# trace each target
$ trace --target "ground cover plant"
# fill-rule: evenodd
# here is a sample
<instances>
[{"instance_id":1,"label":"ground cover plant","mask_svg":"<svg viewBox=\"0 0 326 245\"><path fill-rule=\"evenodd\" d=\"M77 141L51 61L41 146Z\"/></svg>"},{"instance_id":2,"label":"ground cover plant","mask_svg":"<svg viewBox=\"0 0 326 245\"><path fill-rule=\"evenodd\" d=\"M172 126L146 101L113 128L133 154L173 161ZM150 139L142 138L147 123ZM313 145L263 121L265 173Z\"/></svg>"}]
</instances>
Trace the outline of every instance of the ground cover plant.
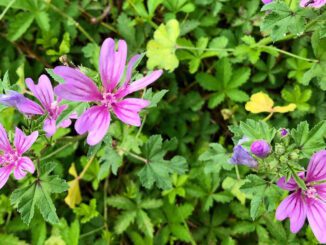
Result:
<instances>
[{"instance_id":1,"label":"ground cover plant","mask_svg":"<svg viewBox=\"0 0 326 245\"><path fill-rule=\"evenodd\" d=\"M108 0L0 0L0 197L0 244L97 244L224 244L326 244L326 97L326 16L324 0Z\"/></svg>"}]
</instances>

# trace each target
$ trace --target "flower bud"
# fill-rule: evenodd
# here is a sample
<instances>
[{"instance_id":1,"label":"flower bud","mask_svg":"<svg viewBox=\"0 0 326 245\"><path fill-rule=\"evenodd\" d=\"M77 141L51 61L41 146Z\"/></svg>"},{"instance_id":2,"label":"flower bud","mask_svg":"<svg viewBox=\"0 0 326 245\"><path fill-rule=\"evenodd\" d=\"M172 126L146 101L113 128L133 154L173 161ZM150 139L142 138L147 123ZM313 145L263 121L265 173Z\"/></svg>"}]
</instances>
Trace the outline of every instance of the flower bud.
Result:
<instances>
[{"instance_id":1,"label":"flower bud","mask_svg":"<svg viewBox=\"0 0 326 245\"><path fill-rule=\"evenodd\" d=\"M261 1L265 4L268 4L272 2L274 0L263 0Z\"/></svg>"},{"instance_id":2,"label":"flower bud","mask_svg":"<svg viewBox=\"0 0 326 245\"><path fill-rule=\"evenodd\" d=\"M288 130L284 128L283 127L280 131L281 136L284 137L288 135Z\"/></svg>"},{"instance_id":3,"label":"flower bud","mask_svg":"<svg viewBox=\"0 0 326 245\"><path fill-rule=\"evenodd\" d=\"M289 158L292 160L296 160L299 159L299 155L298 152L294 151L289 154Z\"/></svg>"},{"instance_id":4,"label":"flower bud","mask_svg":"<svg viewBox=\"0 0 326 245\"><path fill-rule=\"evenodd\" d=\"M241 165L245 165L249 167L253 168L257 167L258 163L250 154L247 150L240 145L236 145L233 150L233 154L231 160L230 158L230 163L232 164Z\"/></svg>"},{"instance_id":5,"label":"flower bud","mask_svg":"<svg viewBox=\"0 0 326 245\"><path fill-rule=\"evenodd\" d=\"M252 153L258 157L263 158L267 157L270 153L271 152L271 148L269 144L264 140L255 140L251 145L250 149Z\"/></svg>"},{"instance_id":6,"label":"flower bud","mask_svg":"<svg viewBox=\"0 0 326 245\"><path fill-rule=\"evenodd\" d=\"M285 156L281 156L280 158L280 162L283 163L284 163L288 162L288 158Z\"/></svg>"},{"instance_id":7,"label":"flower bud","mask_svg":"<svg viewBox=\"0 0 326 245\"><path fill-rule=\"evenodd\" d=\"M285 148L283 144L281 144L277 143L275 146L275 153L278 155L283 155L285 152Z\"/></svg>"}]
</instances>

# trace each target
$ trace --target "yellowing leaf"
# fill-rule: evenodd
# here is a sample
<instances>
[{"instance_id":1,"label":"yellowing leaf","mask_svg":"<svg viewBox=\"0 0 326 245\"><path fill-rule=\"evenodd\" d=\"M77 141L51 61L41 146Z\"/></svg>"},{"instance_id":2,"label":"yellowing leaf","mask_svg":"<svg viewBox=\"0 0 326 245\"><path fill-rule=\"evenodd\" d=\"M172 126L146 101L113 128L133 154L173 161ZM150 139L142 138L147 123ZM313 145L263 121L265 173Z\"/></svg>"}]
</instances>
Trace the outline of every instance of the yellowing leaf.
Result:
<instances>
[{"instance_id":1,"label":"yellowing leaf","mask_svg":"<svg viewBox=\"0 0 326 245\"><path fill-rule=\"evenodd\" d=\"M262 92L258 92L260 93L253 94L250 99L250 101L246 103L245 108L248 112L249 111L253 113L270 112L271 112L273 108L274 102L268 95Z\"/></svg>"},{"instance_id":2,"label":"yellowing leaf","mask_svg":"<svg viewBox=\"0 0 326 245\"><path fill-rule=\"evenodd\" d=\"M245 108L246 110L256 114L257 113L265 112L272 113L276 112L283 113L284 113L296 110L296 105L292 103L286 106L279 106L273 107L274 103L274 101L266 94L262 92L258 92L260 93L253 94L250 99L251 100L246 103Z\"/></svg>"},{"instance_id":3,"label":"yellowing leaf","mask_svg":"<svg viewBox=\"0 0 326 245\"><path fill-rule=\"evenodd\" d=\"M69 187L68 192L68 194L65 199L64 199L67 205L71 208L75 208L76 204L78 204L82 202L82 198L79 183L79 178L74 164L73 163L69 169L69 173L73 176L75 177L75 179L71 181L68 182Z\"/></svg>"},{"instance_id":4,"label":"yellowing leaf","mask_svg":"<svg viewBox=\"0 0 326 245\"><path fill-rule=\"evenodd\" d=\"M177 45L176 41L180 33L179 23L176 19L172 19L165 24L161 24L158 28L154 33L154 40L150 40L147 45L147 50L146 54L148 58L147 65L148 69L153 69L156 67L165 69L171 71L178 67L179 61L175 55L176 45Z\"/></svg>"}]
</instances>

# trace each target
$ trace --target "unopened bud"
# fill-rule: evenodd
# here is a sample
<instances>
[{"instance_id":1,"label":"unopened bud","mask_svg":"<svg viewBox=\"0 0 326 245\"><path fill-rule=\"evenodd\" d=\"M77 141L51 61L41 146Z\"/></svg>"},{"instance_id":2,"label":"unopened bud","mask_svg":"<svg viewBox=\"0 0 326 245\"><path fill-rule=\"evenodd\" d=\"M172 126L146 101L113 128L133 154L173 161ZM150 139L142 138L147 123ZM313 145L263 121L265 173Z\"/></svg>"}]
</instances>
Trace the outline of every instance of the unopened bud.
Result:
<instances>
[{"instance_id":1,"label":"unopened bud","mask_svg":"<svg viewBox=\"0 0 326 245\"><path fill-rule=\"evenodd\" d=\"M264 140L255 140L251 145L250 149L252 153L258 157L263 158L267 157L270 153L271 152L271 148L269 144L269 143Z\"/></svg>"},{"instance_id":2,"label":"unopened bud","mask_svg":"<svg viewBox=\"0 0 326 245\"><path fill-rule=\"evenodd\" d=\"M283 155L285 152L285 148L281 143L280 145L279 143L275 145L275 154L279 155Z\"/></svg>"}]
</instances>

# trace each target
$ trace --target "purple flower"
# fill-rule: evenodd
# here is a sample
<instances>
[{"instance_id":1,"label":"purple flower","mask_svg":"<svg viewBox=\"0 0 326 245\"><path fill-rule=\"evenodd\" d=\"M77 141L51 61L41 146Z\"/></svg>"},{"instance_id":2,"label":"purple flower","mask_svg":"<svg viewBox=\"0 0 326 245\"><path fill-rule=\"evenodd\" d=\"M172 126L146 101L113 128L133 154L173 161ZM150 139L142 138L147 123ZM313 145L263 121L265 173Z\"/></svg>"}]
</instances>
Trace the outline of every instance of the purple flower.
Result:
<instances>
[{"instance_id":1,"label":"purple flower","mask_svg":"<svg viewBox=\"0 0 326 245\"><path fill-rule=\"evenodd\" d=\"M261 1L265 4L268 4L272 2L274 0L263 0Z\"/></svg>"},{"instance_id":2,"label":"purple flower","mask_svg":"<svg viewBox=\"0 0 326 245\"><path fill-rule=\"evenodd\" d=\"M320 8L326 4L326 0L301 0L300 5L301 7L305 7Z\"/></svg>"},{"instance_id":3,"label":"purple flower","mask_svg":"<svg viewBox=\"0 0 326 245\"><path fill-rule=\"evenodd\" d=\"M34 173L35 169L34 165L30 158L22 156L32 145L36 140L38 136L38 132L33 132L30 136L26 136L18 127L16 130L14 140L14 147L11 146L9 141L5 130L0 123L0 150L2 153L0 156L0 189L4 186L8 179L12 171L14 173L14 177L18 180L24 178L27 172Z\"/></svg>"},{"instance_id":4,"label":"purple flower","mask_svg":"<svg viewBox=\"0 0 326 245\"><path fill-rule=\"evenodd\" d=\"M46 118L44 122L43 129L46 133L46 137L51 137L56 131L59 126L64 128L70 126L72 120L68 119L63 121L58 125L56 125L56 121L59 116L67 107L67 105L59 105L61 99L59 98L55 99L52 86L49 78L45 75L40 75L38 86L37 84L36 86L31 78L26 78L26 83L28 87L33 94L39 101L42 106L14 91L9 91L9 93L5 95L0 95L0 103L4 104L4 105L16 107L21 113L28 115L46 115ZM76 118L73 114L70 118Z\"/></svg>"},{"instance_id":5,"label":"purple flower","mask_svg":"<svg viewBox=\"0 0 326 245\"><path fill-rule=\"evenodd\" d=\"M250 149L252 153L258 157L263 158L267 157L270 153L271 152L271 148L269 144L269 143L264 140L255 140L251 145Z\"/></svg>"},{"instance_id":6,"label":"purple flower","mask_svg":"<svg viewBox=\"0 0 326 245\"><path fill-rule=\"evenodd\" d=\"M303 171L299 176L306 182L307 190L300 189L292 177L287 183L285 177L283 177L277 182L278 186L285 190L292 191L294 192L283 200L276 210L276 218L281 221L287 218L290 218L290 229L292 233L297 233L302 227L306 219L307 218L313 232L320 243L326 243L326 183L321 181L326 181L326 150L322 150L314 154L309 163L306 176L305 177Z\"/></svg>"},{"instance_id":7,"label":"purple flower","mask_svg":"<svg viewBox=\"0 0 326 245\"><path fill-rule=\"evenodd\" d=\"M99 70L103 87L99 90L95 83L78 69L61 66L55 68L54 73L62 77L66 82L55 87L55 93L62 98L73 101L88 102L94 102L96 104L84 112L76 122L75 127L76 131L80 134L88 132L87 143L90 145L95 145L101 141L108 131L111 119L111 111L115 114L118 119L127 124L137 126L141 126L141 121L139 113L142 109L148 106L150 102L144 99L132 98L125 99L124 97L134 92L144 88L158 79L162 74L162 70L157 70L146 76L132 83L130 83L133 68L139 59L139 55L132 57L128 64L125 72L125 67L127 55L127 43L121 39L118 43L118 48L116 51L114 39L108 38L104 42L101 48L99 62Z\"/></svg>"},{"instance_id":8,"label":"purple flower","mask_svg":"<svg viewBox=\"0 0 326 245\"><path fill-rule=\"evenodd\" d=\"M248 151L239 144L233 148L233 154L231 160L230 158L230 163L233 164L241 165L245 165L252 168L257 167L258 164L256 160L252 157Z\"/></svg>"},{"instance_id":9,"label":"purple flower","mask_svg":"<svg viewBox=\"0 0 326 245\"><path fill-rule=\"evenodd\" d=\"M280 131L282 137L283 137L287 136L288 132L288 130L284 128L283 127Z\"/></svg>"}]
</instances>

